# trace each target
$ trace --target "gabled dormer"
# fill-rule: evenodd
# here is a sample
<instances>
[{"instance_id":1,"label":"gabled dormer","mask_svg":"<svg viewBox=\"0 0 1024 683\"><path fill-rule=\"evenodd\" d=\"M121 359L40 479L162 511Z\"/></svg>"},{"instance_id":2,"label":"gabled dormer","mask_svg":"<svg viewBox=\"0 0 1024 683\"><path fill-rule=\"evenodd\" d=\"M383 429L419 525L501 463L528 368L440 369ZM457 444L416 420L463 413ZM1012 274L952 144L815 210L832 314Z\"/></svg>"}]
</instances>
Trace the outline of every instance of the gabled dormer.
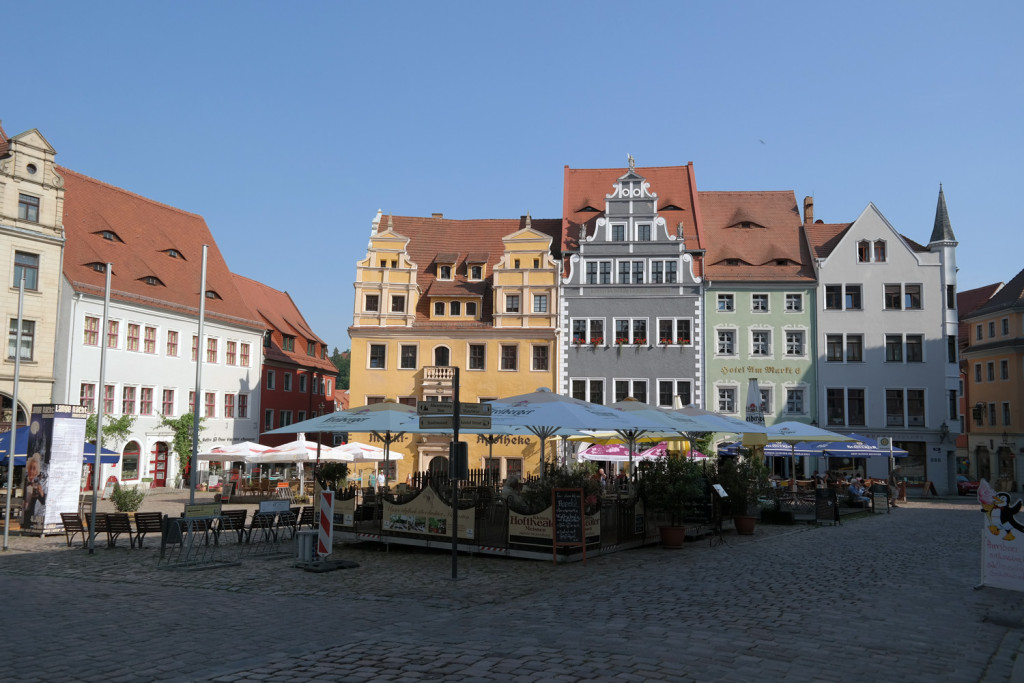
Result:
<instances>
[{"instance_id":1,"label":"gabled dormer","mask_svg":"<svg viewBox=\"0 0 1024 683\"><path fill-rule=\"evenodd\" d=\"M629 157L630 166L628 171L617 179L613 187L613 191L605 196L605 215L597 220L595 233L588 241L616 243L650 242L670 239L665 227L665 220L659 217L657 207L658 195L652 192L646 178L636 172L633 158Z\"/></svg>"},{"instance_id":2,"label":"gabled dormer","mask_svg":"<svg viewBox=\"0 0 1024 683\"><path fill-rule=\"evenodd\" d=\"M384 325L411 326L414 319L419 293L417 282L417 265L410 260L408 253L409 238L396 231L394 216L388 215L385 223L382 212L378 211L371 224L371 234L366 257L356 263L354 326L367 325L371 326ZM382 221L385 227L381 231Z\"/></svg>"}]
</instances>

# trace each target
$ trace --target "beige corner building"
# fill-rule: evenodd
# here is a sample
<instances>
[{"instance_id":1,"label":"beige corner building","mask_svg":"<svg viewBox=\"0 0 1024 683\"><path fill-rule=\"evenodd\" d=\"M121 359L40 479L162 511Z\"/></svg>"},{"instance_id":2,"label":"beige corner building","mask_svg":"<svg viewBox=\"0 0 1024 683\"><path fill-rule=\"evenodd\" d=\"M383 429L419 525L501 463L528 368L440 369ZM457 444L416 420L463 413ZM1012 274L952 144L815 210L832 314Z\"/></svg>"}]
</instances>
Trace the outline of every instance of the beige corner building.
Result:
<instances>
[{"instance_id":1,"label":"beige corner building","mask_svg":"<svg viewBox=\"0 0 1024 683\"><path fill-rule=\"evenodd\" d=\"M63 217L64 183L54 164L55 150L38 130L33 129L9 138L0 126L0 260L3 282L0 288L4 326L7 339L0 369L0 392L3 410L0 419L0 429L10 429L15 367L15 352L20 281L24 273L25 287L22 315L21 357L18 394L18 423L27 417L34 403L51 403L54 382L54 347L64 244Z\"/></svg>"}]
</instances>

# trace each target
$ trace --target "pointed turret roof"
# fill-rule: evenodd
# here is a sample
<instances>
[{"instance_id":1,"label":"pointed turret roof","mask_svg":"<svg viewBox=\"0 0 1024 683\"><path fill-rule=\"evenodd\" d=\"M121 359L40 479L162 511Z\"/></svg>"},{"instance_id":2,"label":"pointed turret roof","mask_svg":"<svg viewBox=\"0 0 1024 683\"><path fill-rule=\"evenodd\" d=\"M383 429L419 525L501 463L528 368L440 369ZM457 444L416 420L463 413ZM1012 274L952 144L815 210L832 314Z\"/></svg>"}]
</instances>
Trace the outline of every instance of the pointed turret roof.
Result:
<instances>
[{"instance_id":1,"label":"pointed turret roof","mask_svg":"<svg viewBox=\"0 0 1024 683\"><path fill-rule=\"evenodd\" d=\"M935 221L932 234L931 233L930 243L941 242L957 242L952 229L947 210L942 187L940 183Z\"/></svg>"}]
</instances>

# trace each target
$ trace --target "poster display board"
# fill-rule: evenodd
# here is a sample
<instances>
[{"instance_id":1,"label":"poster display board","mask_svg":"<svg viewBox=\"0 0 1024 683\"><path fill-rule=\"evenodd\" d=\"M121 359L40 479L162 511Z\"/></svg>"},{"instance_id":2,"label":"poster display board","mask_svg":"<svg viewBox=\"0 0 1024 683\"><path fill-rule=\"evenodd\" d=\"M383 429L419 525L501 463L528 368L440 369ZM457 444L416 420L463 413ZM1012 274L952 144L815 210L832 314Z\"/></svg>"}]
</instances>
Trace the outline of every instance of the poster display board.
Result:
<instances>
[{"instance_id":1,"label":"poster display board","mask_svg":"<svg viewBox=\"0 0 1024 683\"><path fill-rule=\"evenodd\" d=\"M35 404L32 408L27 447L23 494L22 530L39 533L59 533L62 527L60 513L77 511L83 463L86 419L89 411L83 406L60 404Z\"/></svg>"},{"instance_id":2,"label":"poster display board","mask_svg":"<svg viewBox=\"0 0 1024 683\"><path fill-rule=\"evenodd\" d=\"M442 500L432 488L428 487L411 501L401 504L384 501L382 526L385 531L396 534L412 534L451 537L451 505ZM475 536L475 508L459 510L458 532L460 538L472 540Z\"/></svg>"},{"instance_id":3,"label":"poster display board","mask_svg":"<svg viewBox=\"0 0 1024 683\"><path fill-rule=\"evenodd\" d=\"M1011 590L1024 591L1024 517L1016 518L1023 506L1020 497L1011 505L1011 493L995 491L986 479L981 479L978 491L978 497L982 512L981 584Z\"/></svg>"}]
</instances>

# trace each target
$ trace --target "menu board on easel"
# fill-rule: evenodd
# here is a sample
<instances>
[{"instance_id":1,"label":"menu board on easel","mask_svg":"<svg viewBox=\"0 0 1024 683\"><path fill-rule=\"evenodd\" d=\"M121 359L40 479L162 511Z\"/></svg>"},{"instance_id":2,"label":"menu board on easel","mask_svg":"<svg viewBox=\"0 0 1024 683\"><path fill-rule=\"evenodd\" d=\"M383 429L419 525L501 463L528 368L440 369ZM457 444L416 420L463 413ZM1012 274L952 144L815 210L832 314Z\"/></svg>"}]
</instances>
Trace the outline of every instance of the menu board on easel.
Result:
<instances>
[{"instance_id":1,"label":"menu board on easel","mask_svg":"<svg viewBox=\"0 0 1024 683\"><path fill-rule=\"evenodd\" d=\"M553 522L552 526L553 542L553 559L557 562L557 547L562 546L581 546L583 550L583 558L585 563L586 551L584 529L584 508L583 489L561 488L553 488L552 493L552 508Z\"/></svg>"}]
</instances>

